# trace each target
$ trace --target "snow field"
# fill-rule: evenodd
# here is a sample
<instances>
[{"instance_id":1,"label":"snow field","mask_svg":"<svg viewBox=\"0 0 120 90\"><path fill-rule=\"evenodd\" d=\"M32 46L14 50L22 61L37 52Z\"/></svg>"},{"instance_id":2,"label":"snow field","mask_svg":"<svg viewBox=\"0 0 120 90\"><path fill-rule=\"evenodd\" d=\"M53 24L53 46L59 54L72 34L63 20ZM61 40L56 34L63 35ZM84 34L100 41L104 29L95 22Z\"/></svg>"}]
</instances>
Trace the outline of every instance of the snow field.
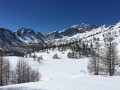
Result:
<instances>
[{"instance_id":1,"label":"snow field","mask_svg":"<svg viewBox=\"0 0 120 90\"><path fill-rule=\"evenodd\" d=\"M37 82L32 82L28 83L20 84L5 86L1 87L0 90L119 90L120 88L119 81L120 83L120 77L118 76L108 77L102 76L98 75L100 76L89 75L87 71L88 58L82 57L84 58L78 59L71 59L67 58L67 55L68 51L63 54L62 53L62 52L55 51L51 52L51 50L49 54L45 53L36 53L37 56L41 56L42 54L43 60L42 59L41 63L39 63L35 61L34 62L32 58L26 58L32 67L32 68L36 69L38 68L42 76L41 81ZM11 63L13 68L15 68L16 64L19 59L18 57L9 57ZM56 54L57 52L58 57L62 58L60 59L54 59L52 58L54 54Z\"/></svg>"}]
</instances>

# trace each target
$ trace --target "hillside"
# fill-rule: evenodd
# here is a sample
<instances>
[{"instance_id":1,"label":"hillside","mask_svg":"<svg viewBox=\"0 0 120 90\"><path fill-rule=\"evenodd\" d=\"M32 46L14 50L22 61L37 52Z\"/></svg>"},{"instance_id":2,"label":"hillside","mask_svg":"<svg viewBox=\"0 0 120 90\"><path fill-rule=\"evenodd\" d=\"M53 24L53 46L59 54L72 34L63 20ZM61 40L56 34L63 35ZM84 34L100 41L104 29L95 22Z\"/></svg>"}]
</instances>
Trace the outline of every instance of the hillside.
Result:
<instances>
[{"instance_id":1,"label":"hillside","mask_svg":"<svg viewBox=\"0 0 120 90\"><path fill-rule=\"evenodd\" d=\"M111 31L113 36L114 36L114 39L117 39L119 37L120 33L120 22L117 23L113 25L106 26L106 25L101 26L97 28L91 29L93 30L88 30L84 32L80 33L76 33L75 35L69 36L65 36L61 38L54 39L50 40L50 43L53 44L60 44L65 43L63 44L76 41L81 40L82 40L89 43L95 41L92 39L96 38L100 38L100 41L103 41L104 38L108 38L106 37L108 36L110 31Z\"/></svg>"},{"instance_id":2,"label":"hillside","mask_svg":"<svg viewBox=\"0 0 120 90\"><path fill-rule=\"evenodd\" d=\"M35 30L30 29L22 28L18 30L15 32L12 31L4 28L0 28L0 50L5 51L11 51L12 49L16 50L15 49L13 46L28 45L37 45L35 44L43 45L45 41L45 37L42 33L38 32L33 31Z\"/></svg>"},{"instance_id":3,"label":"hillside","mask_svg":"<svg viewBox=\"0 0 120 90\"><path fill-rule=\"evenodd\" d=\"M66 37L70 37L79 33L84 33L88 31L92 31L90 30L95 29L99 27L100 26L90 24L86 24L82 23L83 24L75 25L74 25L66 29L60 31L56 31L46 34L46 40L50 41L48 40L58 39Z\"/></svg>"}]
</instances>

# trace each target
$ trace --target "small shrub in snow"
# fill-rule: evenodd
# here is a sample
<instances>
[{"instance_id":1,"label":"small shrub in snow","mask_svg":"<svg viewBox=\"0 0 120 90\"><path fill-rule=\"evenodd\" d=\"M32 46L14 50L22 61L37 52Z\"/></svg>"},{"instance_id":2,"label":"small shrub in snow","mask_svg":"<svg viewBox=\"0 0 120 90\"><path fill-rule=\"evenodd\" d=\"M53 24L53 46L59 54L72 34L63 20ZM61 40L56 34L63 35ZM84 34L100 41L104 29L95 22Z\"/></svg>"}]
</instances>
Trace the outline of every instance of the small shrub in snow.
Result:
<instances>
[{"instance_id":1,"label":"small shrub in snow","mask_svg":"<svg viewBox=\"0 0 120 90\"><path fill-rule=\"evenodd\" d=\"M53 59L60 59L57 54L57 52L53 57Z\"/></svg>"},{"instance_id":2,"label":"small shrub in snow","mask_svg":"<svg viewBox=\"0 0 120 90\"><path fill-rule=\"evenodd\" d=\"M65 52L62 52L62 54L65 54Z\"/></svg>"},{"instance_id":3,"label":"small shrub in snow","mask_svg":"<svg viewBox=\"0 0 120 90\"><path fill-rule=\"evenodd\" d=\"M80 54L78 53L72 52L68 52L67 56L69 57L67 58L73 58L77 59L80 58Z\"/></svg>"},{"instance_id":4,"label":"small shrub in snow","mask_svg":"<svg viewBox=\"0 0 120 90\"><path fill-rule=\"evenodd\" d=\"M47 54L51 53L47 51Z\"/></svg>"},{"instance_id":5,"label":"small shrub in snow","mask_svg":"<svg viewBox=\"0 0 120 90\"><path fill-rule=\"evenodd\" d=\"M31 57L36 58L37 58L37 55L34 55Z\"/></svg>"},{"instance_id":6,"label":"small shrub in snow","mask_svg":"<svg viewBox=\"0 0 120 90\"><path fill-rule=\"evenodd\" d=\"M33 55L32 57L34 58L34 62L36 60L37 56L38 55Z\"/></svg>"},{"instance_id":7,"label":"small shrub in snow","mask_svg":"<svg viewBox=\"0 0 120 90\"><path fill-rule=\"evenodd\" d=\"M40 64L41 59L42 61L43 59L42 55L41 57L38 57L37 60Z\"/></svg>"}]
</instances>

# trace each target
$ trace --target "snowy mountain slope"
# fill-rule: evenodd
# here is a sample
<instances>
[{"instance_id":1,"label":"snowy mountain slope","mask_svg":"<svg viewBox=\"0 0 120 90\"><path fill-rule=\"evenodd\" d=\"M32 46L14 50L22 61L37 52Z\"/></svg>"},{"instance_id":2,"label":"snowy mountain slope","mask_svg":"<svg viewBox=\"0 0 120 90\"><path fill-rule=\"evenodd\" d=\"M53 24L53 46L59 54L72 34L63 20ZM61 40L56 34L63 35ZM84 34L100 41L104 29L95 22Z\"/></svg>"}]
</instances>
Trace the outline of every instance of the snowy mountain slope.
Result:
<instances>
[{"instance_id":1,"label":"snowy mountain slope","mask_svg":"<svg viewBox=\"0 0 120 90\"><path fill-rule=\"evenodd\" d=\"M96 29L94 29L91 31L87 33L83 33L81 38L81 34L80 36L79 34L74 36L74 37L71 38L74 39L72 38L77 39L83 38L82 41L86 41L84 42L89 43L91 42L96 43L97 39L99 39L99 41L101 45L101 46L105 44L103 43L108 41L107 40L111 32L111 36L113 37L113 41L115 41L118 45L119 47L120 43L120 39L119 41L120 35L120 22L119 22L114 25L110 25L112 26L105 27L105 25L102 26Z\"/></svg>"},{"instance_id":2,"label":"snowy mountain slope","mask_svg":"<svg viewBox=\"0 0 120 90\"><path fill-rule=\"evenodd\" d=\"M44 60L39 63L35 61L34 62L32 58L28 58L25 60L29 60L30 65L34 68L39 68L39 70L41 73L42 77L40 82L34 82L23 84L12 85L0 87L0 90L119 90L120 86L119 84L120 80L120 77L118 76L108 77L102 76L98 75L100 76L89 75L87 71L88 58L82 57L84 58L78 59L71 59L67 58L67 55L68 51L63 54L62 53L62 52L55 51L53 52L48 53L50 54L44 53L36 53L38 57L42 55ZM11 67L15 68L17 61L20 58L16 57L9 57L10 61L13 66ZM52 58L55 53L59 54L57 55L62 59L54 59Z\"/></svg>"},{"instance_id":3,"label":"snowy mountain slope","mask_svg":"<svg viewBox=\"0 0 120 90\"><path fill-rule=\"evenodd\" d=\"M91 31L91 30L99 27L97 25L85 24L83 23L79 25L74 25L68 28L61 31L56 31L49 33L46 35L46 39L49 40L59 39L65 37L70 37L79 33L85 33L87 31Z\"/></svg>"},{"instance_id":4,"label":"snowy mountain slope","mask_svg":"<svg viewBox=\"0 0 120 90\"><path fill-rule=\"evenodd\" d=\"M17 45L25 44L29 45L30 44L35 44L33 45L38 44L42 44L40 45L44 44L45 40L45 37L42 33L38 32L33 31L35 30L27 29L23 28L18 30L15 32L13 32L7 29L1 28L0 29L0 49L6 51L10 51L12 46Z\"/></svg>"},{"instance_id":5,"label":"snowy mountain slope","mask_svg":"<svg viewBox=\"0 0 120 90\"><path fill-rule=\"evenodd\" d=\"M120 22L119 22L114 25L106 26L104 25L97 28L93 29L92 30L81 33L78 33L74 35L69 37L70 36L66 36L58 39L51 40L51 43L55 44L59 44L73 42L81 39L86 42L93 42L94 40L94 38L100 38L100 41L104 41L104 38L108 36L110 32L110 29L113 36L115 40L116 39L120 36Z\"/></svg>"},{"instance_id":6,"label":"snowy mountain slope","mask_svg":"<svg viewBox=\"0 0 120 90\"><path fill-rule=\"evenodd\" d=\"M17 38L13 32L7 29L1 28L0 29L0 47L3 51L3 49L6 50L10 50L11 49L11 45L14 45L20 43L22 42Z\"/></svg>"},{"instance_id":7,"label":"snowy mountain slope","mask_svg":"<svg viewBox=\"0 0 120 90\"><path fill-rule=\"evenodd\" d=\"M15 35L23 42L28 44L33 43L43 43L45 41L45 37L42 33L38 32L35 32L35 31L31 29L22 28L18 30L15 32Z\"/></svg>"},{"instance_id":8,"label":"snowy mountain slope","mask_svg":"<svg viewBox=\"0 0 120 90\"><path fill-rule=\"evenodd\" d=\"M102 42L104 38L105 37L107 36L109 31L112 30L113 33L116 34L118 34L114 37L119 36L120 30L119 31L120 27L120 22L118 22L118 23L114 25L106 26L105 25L98 27L97 25L83 24L85 23L78 25L74 25L69 28L65 29L61 31L57 31L44 35L43 34L39 32L35 32L34 30L30 29L22 28L18 30L15 32L13 32L9 30L1 28L0 31L0 38L1 36L0 40L1 44L3 46L0 47L5 48L3 47L4 45L6 49L9 47L9 49L11 44L15 44L19 45L19 43L27 44L27 45L31 44L35 45L33 44L44 44L45 42L47 43L56 44L60 45L58 44L73 42L77 40L85 38L84 39L84 41L93 41L94 36L95 37L98 38L96 37L101 37Z\"/></svg>"}]
</instances>

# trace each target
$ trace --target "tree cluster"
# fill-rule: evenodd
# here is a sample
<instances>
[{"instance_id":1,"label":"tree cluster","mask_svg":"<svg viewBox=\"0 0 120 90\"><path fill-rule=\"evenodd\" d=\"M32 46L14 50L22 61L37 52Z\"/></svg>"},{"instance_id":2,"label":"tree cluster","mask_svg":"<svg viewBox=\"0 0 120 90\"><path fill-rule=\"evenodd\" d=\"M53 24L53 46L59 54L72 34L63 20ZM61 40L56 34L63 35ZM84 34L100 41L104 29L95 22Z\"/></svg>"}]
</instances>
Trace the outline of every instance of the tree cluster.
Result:
<instances>
[{"instance_id":1,"label":"tree cluster","mask_svg":"<svg viewBox=\"0 0 120 90\"><path fill-rule=\"evenodd\" d=\"M106 40L104 44L104 47L102 48L100 48L99 43L98 41L98 45L94 50L93 48L91 56L88 66L88 71L92 74L99 75L97 74L102 74L107 75L105 74L112 76L118 74L116 73L117 69L116 71L116 66L120 65L119 64L119 61L118 52L116 48L117 44L118 43L115 43L112 35L111 32L110 32L108 37L104 39Z\"/></svg>"},{"instance_id":2,"label":"tree cluster","mask_svg":"<svg viewBox=\"0 0 120 90\"><path fill-rule=\"evenodd\" d=\"M27 61L22 59L22 58L17 62L17 66L16 66L15 70L12 70L9 60L8 60L4 58L2 53L0 53L0 86L3 86L11 84L24 83L28 82L32 82L39 81L40 79L40 73L38 72L38 68L37 70L33 70L30 66L28 62L25 62Z\"/></svg>"}]
</instances>

